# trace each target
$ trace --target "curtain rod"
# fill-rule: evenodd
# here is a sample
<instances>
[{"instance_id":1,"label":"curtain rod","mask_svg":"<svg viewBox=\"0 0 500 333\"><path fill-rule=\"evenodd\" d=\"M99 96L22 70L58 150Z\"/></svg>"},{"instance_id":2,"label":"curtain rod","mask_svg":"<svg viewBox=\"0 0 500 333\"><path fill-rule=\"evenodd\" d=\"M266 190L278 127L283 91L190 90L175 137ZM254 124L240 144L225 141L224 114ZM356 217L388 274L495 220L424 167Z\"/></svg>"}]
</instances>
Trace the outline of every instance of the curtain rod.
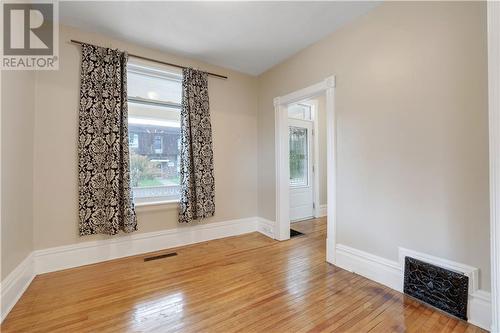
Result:
<instances>
[{"instance_id":1,"label":"curtain rod","mask_svg":"<svg viewBox=\"0 0 500 333\"><path fill-rule=\"evenodd\" d=\"M129 53L128 56L132 57L153 62L162 64L174 67L183 69L187 68L187 67L167 62L157 60L137 55ZM228 77L223 75L207 72L208 75L219 78L224 79L228 79ZM91 44L71 39L70 41L73 43L81 45L84 44Z\"/></svg>"}]
</instances>

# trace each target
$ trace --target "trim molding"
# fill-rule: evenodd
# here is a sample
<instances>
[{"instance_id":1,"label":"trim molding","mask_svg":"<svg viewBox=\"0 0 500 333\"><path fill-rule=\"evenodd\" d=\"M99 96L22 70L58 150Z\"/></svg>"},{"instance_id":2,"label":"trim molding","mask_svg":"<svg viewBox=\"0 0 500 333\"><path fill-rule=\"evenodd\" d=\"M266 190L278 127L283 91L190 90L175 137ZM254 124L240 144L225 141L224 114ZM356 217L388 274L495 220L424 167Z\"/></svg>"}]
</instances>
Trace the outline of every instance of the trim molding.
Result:
<instances>
[{"instance_id":1,"label":"trim molding","mask_svg":"<svg viewBox=\"0 0 500 333\"><path fill-rule=\"evenodd\" d=\"M266 236L273 239L276 239L275 234L276 223L274 221L268 220L264 218L258 217L257 220L257 231Z\"/></svg>"},{"instance_id":2,"label":"trim molding","mask_svg":"<svg viewBox=\"0 0 500 333\"><path fill-rule=\"evenodd\" d=\"M33 251L0 283L1 305L1 317L0 323L2 322L29 286L36 275L34 270Z\"/></svg>"},{"instance_id":3,"label":"trim molding","mask_svg":"<svg viewBox=\"0 0 500 333\"><path fill-rule=\"evenodd\" d=\"M323 205L318 205L320 206L316 209L316 213L315 218L318 218L327 216L327 205L325 204Z\"/></svg>"},{"instance_id":4,"label":"trim molding","mask_svg":"<svg viewBox=\"0 0 500 333\"><path fill-rule=\"evenodd\" d=\"M491 288L492 292L491 297L491 332L500 333L500 2L494 1L488 1L487 5L488 49L489 109L489 135L490 177L490 197L491 263L491 279L492 283Z\"/></svg>"},{"instance_id":5,"label":"trim molding","mask_svg":"<svg viewBox=\"0 0 500 333\"><path fill-rule=\"evenodd\" d=\"M468 312L469 322L484 329L489 330L491 321L491 297L489 292L478 289L478 269L470 266L407 249L403 248L399 248L399 261L393 261L341 244L337 244L336 253L336 265L346 270L356 273L386 286L400 292L403 292L404 257L409 256L446 268L457 270L465 273L471 280L469 291Z\"/></svg>"},{"instance_id":6,"label":"trim molding","mask_svg":"<svg viewBox=\"0 0 500 333\"><path fill-rule=\"evenodd\" d=\"M84 242L34 251L13 270L0 284L1 300L1 323L8 314L26 290L36 275L131 256L217 239L234 236L257 231L270 238L274 238L274 222L256 217L189 226L181 226L177 228L160 231L130 235L104 240Z\"/></svg>"},{"instance_id":7,"label":"trim molding","mask_svg":"<svg viewBox=\"0 0 500 333\"><path fill-rule=\"evenodd\" d=\"M469 314L468 321L473 324L486 330L490 330L491 326L492 310L491 293L483 290L478 289L473 294L469 294L468 306L468 310ZM490 331L493 333L496 331Z\"/></svg>"},{"instance_id":8,"label":"trim molding","mask_svg":"<svg viewBox=\"0 0 500 333\"><path fill-rule=\"evenodd\" d=\"M290 226L289 211L289 162L288 158L289 154L288 129L287 121L288 123L287 109L284 104L282 104L280 96L274 99L275 117L275 177L276 184L275 199L276 213L275 211L276 223L274 234L278 240L286 240L290 238L289 230Z\"/></svg>"},{"instance_id":9,"label":"trim molding","mask_svg":"<svg viewBox=\"0 0 500 333\"><path fill-rule=\"evenodd\" d=\"M313 198L314 208L313 210L315 218L319 217L320 205L320 178L319 180L320 169L319 154L320 156L319 143L319 104L318 100L314 99L307 102L312 108L312 113L313 129L312 133L313 157L313 165L312 169L313 179Z\"/></svg>"},{"instance_id":10,"label":"trim molding","mask_svg":"<svg viewBox=\"0 0 500 333\"><path fill-rule=\"evenodd\" d=\"M234 236L257 231L257 218L253 217L234 220L189 226L181 226L177 228L154 232L126 235L118 238L80 243L69 245L34 251L35 265L36 274L41 274L76 267L156 251L227 237Z\"/></svg>"},{"instance_id":11,"label":"trim molding","mask_svg":"<svg viewBox=\"0 0 500 333\"><path fill-rule=\"evenodd\" d=\"M389 287L400 292L403 292L403 283L401 267L398 262L389 260L342 244L337 244L336 250L337 256L335 265L347 270L358 274Z\"/></svg>"},{"instance_id":12,"label":"trim molding","mask_svg":"<svg viewBox=\"0 0 500 333\"><path fill-rule=\"evenodd\" d=\"M296 102L325 93L326 97L327 144L327 192L328 208L327 235L327 252L326 256L327 262L335 264L336 234L336 162L336 143L335 102L334 104L336 82L334 74L317 83L312 85L285 95L274 98L275 119L275 184L276 190L275 205L276 209L275 238L279 240L285 240L289 239L290 220L289 217L289 169L288 124L287 105Z\"/></svg>"}]
</instances>

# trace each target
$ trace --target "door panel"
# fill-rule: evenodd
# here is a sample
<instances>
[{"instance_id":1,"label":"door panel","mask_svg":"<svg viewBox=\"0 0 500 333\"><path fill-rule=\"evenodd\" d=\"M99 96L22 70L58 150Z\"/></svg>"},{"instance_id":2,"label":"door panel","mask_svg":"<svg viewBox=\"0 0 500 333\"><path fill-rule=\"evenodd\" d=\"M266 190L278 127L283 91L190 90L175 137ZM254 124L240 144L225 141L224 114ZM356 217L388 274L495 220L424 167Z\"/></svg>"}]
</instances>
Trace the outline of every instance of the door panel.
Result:
<instances>
[{"instance_id":1,"label":"door panel","mask_svg":"<svg viewBox=\"0 0 500 333\"><path fill-rule=\"evenodd\" d=\"M289 119L289 144L290 178L290 221L296 221L303 220L314 216L313 197L312 155L313 151L312 146L312 122L308 121L293 119Z\"/></svg>"}]
</instances>

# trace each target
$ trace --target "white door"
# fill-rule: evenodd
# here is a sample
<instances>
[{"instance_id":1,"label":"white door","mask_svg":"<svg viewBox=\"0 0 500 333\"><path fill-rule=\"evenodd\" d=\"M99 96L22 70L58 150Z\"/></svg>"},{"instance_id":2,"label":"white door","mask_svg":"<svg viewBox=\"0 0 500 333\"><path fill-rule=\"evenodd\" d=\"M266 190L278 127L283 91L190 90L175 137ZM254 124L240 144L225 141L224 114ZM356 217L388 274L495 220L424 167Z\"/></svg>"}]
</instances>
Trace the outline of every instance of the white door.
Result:
<instances>
[{"instance_id":1,"label":"white door","mask_svg":"<svg viewBox=\"0 0 500 333\"><path fill-rule=\"evenodd\" d=\"M314 217L313 192L313 149L312 144L313 126L313 122L309 121L294 119L289 119L289 150L290 172L290 221L294 222Z\"/></svg>"}]
</instances>

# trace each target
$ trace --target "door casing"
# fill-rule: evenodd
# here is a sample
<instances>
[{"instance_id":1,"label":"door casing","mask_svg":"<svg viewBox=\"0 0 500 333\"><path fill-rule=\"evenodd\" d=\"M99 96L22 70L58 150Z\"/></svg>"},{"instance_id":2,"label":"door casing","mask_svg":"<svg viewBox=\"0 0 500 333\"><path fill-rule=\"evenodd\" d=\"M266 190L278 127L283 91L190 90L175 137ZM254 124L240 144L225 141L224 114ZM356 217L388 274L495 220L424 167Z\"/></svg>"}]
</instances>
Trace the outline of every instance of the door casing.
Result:
<instances>
[{"instance_id":1,"label":"door casing","mask_svg":"<svg viewBox=\"0 0 500 333\"><path fill-rule=\"evenodd\" d=\"M275 117L275 159L276 163L275 167L276 195L275 201L276 213L276 220L274 233L274 237L279 240L286 240L290 238L289 197L289 155L288 132L288 118L287 105L296 102L303 101L322 94L326 96L327 144L327 218L326 261L335 265L336 227L336 127L336 122L334 102L335 94L335 76L332 75L313 85L274 99Z\"/></svg>"}]
</instances>

